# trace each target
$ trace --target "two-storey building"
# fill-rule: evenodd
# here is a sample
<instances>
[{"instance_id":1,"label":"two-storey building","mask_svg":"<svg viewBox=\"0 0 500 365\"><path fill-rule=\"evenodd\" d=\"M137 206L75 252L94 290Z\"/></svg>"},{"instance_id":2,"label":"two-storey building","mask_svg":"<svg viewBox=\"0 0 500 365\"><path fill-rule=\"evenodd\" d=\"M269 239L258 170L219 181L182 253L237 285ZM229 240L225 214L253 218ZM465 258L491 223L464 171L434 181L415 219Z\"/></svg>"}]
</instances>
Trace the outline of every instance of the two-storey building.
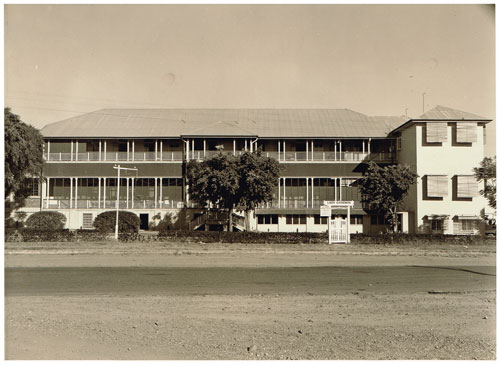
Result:
<instances>
[{"instance_id":1,"label":"two-storey building","mask_svg":"<svg viewBox=\"0 0 500 365\"><path fill-rule=\"evenodd\" d=\"M357 182L370 160L383 164L403 163L412 166L420 176L418 184L412 188L401 216L400 230L407 232L430 231L449 233L471 232L486 202L478 193L478 184L472 179L472 170L483 157L484 127L488 119L438 106L417 119L402 117L373 117L345 109L104 109L47 125L41 130L45 140L43 180L31 179L33 196L29 198L23 211L56 210L66 215L68 228L91 228L93 220L99 213L117 208L132 211L140 217L144 230L155 220L168 214L175 217L180 210L189 211L187 225L200 212L190 199L184 171L185 161L207 159L222 149L223 153L234 154L261 149L264 155L278 160L284 167L272 201L258 208L252 216L251 228L261 231L298 231L319 232L327 229L325 218L320 217L319 208L325 200L355 200L351 215L351 232L377 232L386 228L383 218L363 209ZM112 168L118 164L138 170L123 172L118 182L117 170ZM345 211L333 211L334 215L344 215Z\"/></svg>"}]
</instances>

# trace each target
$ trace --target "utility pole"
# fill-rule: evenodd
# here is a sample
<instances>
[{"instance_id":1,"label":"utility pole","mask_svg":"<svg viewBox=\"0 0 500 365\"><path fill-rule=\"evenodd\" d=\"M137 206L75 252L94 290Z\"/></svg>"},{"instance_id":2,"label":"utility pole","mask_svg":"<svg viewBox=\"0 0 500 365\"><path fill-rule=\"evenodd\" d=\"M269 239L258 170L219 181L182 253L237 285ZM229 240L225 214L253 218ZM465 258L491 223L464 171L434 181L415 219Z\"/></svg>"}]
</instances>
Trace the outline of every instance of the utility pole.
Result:
<instances>
[{"instance_id":1,"label":"utility pole","mask_svg":"<svg viewBox=\"0 0 500 365\"><path fill-rule=\"evenodd\" d=\"M117 169L117 195L116 214L115 235L115 239L118 239L119 216L119 207L120 187L120 170L127 170L138 171L138 169L134 167L135 168L124 168L119 165L116 165L112 168Z\"/></svg>"}]
</instances>

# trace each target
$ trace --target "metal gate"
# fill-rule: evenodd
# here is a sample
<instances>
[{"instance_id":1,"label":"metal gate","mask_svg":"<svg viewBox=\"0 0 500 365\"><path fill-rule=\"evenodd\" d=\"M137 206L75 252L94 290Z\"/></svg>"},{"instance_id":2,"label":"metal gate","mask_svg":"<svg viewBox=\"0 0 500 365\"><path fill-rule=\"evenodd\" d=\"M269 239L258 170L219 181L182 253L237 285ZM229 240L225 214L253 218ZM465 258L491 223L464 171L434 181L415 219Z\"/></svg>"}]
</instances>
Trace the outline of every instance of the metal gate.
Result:
<instances>
[{"instance_id":1,"label":"metal gate","mask_svg":"<svg viewBox=\"0 0 500 365\"><path fill-rule=\"evenodd\" d=\"M331 235L331 242L336 243L347 243L347 219L343 219L338 217L336 218L331 220L331 231L330 229Z\"/></svg>"}]
</instances>

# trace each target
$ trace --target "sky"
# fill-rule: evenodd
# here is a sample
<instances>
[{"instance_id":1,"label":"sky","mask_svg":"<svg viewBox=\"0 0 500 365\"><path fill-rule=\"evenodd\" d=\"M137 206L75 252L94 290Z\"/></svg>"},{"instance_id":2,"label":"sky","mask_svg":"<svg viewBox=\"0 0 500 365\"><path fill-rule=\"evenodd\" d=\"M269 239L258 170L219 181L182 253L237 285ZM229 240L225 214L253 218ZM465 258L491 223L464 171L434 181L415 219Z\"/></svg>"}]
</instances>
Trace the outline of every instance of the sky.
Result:
<instances>
[{"instance_id":1,"label":"sky","mask_svg":"<svg viewBox=\"0 0 500 365\"><path fill-rule=\"evenodd\" d=\"M103 108L345 108L369 115L404 115L416 117L439 104L492 119L496 118L495 51L495 5L331 5L4 5L5 103L26 122L40 128L47 124ZM495 155L495 121L487 126L486 155Z\"/></svg>"}]
</instances>

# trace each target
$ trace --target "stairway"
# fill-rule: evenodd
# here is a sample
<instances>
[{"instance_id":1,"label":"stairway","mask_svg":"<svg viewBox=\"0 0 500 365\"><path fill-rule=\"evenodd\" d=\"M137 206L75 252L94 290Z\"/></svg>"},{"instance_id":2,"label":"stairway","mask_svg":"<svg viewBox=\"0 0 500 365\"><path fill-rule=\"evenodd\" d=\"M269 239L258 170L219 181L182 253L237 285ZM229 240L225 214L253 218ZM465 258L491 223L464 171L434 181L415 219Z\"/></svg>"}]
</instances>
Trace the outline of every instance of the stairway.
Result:
<instances>
[{"instance_id":1,"label":"stairway","mask_svg":"<svg viewBox=\"0 0 500 365\"><path fill-rule=\"evenodd\" d=\"M189 224L190 230L199 230L206 227L206 226L215 225L227 226L229 217L228 212L212 211L205 211L203 214L193 219ZM245 223L244 218L237 214L233 213L233 230L244 231L245 229Z\"/></svg>"}]
</instances>

